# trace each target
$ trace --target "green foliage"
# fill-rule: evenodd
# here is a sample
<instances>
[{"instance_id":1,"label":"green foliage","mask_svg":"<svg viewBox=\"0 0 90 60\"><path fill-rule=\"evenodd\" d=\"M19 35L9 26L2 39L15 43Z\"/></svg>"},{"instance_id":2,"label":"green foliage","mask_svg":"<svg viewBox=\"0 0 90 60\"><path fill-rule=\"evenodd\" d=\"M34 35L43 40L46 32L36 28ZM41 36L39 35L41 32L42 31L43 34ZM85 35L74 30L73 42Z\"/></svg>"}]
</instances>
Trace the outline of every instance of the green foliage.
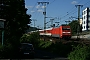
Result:
<instances>
[{"instance_id":1,"label":"green foliage","mask_svg":"<svg viewBox=\"0 0 90 60\"><path fill-rule=\"evenodd\" d=\"M40 41L39 47L43 48L47 48L51 46L52 44L52 42L48 41Z\"/></svg>"},{"instance_id":2,"label":"green foliage","mask_svg":"<svg viewBox=\"0 0 90 60\"><path fill-rule=\"evenodd\" d=\"M4 37L4 42L8 43L6 42L8 42L15 45L16 43L16 46L18 42L19 44L19 40L20 38L25 32L29 27L27 24L29 24L31 20L30 17L31 19L31 15L26 14L27 9L25 7L25 1L23 0L1 0L0 3L0 15L0 19L5 19L6 20L5 23L5 30L4 28L5 32ZM3 2L3 5L1 5L2 4Z\"/></svg>"},{"instance_id":3,"label":"green foliage","mask_svg":"<svg viewBox=\"0 0 90 60\"><path fill-rule=\"evenodd\" d=\"M26 33L26 30L30 27L26 24L29 24L31 21L30 17L31 19L31 15L26 14L27 9L25 7L25 0L0 0L0 19L5 19L6 21L5 20L5 25L4 32L5 30L4 37L4 46L1 46L0 44L0 57L4 58L5 57L9 57L13 55L17 52L18 44L19 46L21 36ZM3 2L3 6L2 4ZM28 37L27 39L29 39Z\"/></svg>"},{"instance_id":4,"label":"green foliage","mask_svg":"<svg viewBox=\"0 0 90 60\"><path fill-rule=\"evenodd\" d=\"M10 58L13 54L12 48L13 48L11 44L9 44L2 46L0 43L0 58Z\"/></svg>"},{"instance_id":5,"label":"green foliage","mask_svg":"<svg viewBox=\"0 0 90 60\"><path fill-rule=\"evenodd\" d=\"M49 41L43 41L41 40L39 44L39 48L43 50L47 51L58 54L60 57L67 57L67 56L70 52L72 50L72 46L71 45L73 44L68 43L70 44L62 44L62 42L58 43L55 43L55 44ZM75 44L74 42L73 45Z\"/></svg>"},{"instance_id":6,"label":"green foliage","mask_svg":"<svg viewBox=\"0 0 90 60\"><path fill-rule=\"evenodd\" d=\"M71 44L63 44L62 42L58 42L60 43L52 44L49 48L51 51L52 52L57 54L61 57L67 57L67 53L68 55L71 50L72 49Z\"/></svg>"},{"instance_id":7,"label":"green foliage","mask_svg":"<svg viewBox=\"0 0 90 60\"><path fill-rule=\"evenodd\" d=\"M35 32L31 34L24 34L20 39L20 43L31 43L35 46L38 46L39 40L39 33L37 32Z\"/></svg>"},{"instance_id":8,"label":"green foliage","mask_svg":"<svg viewBox=\"0 0 90 60\"><path fill-rule=\"evenodd\" d=\"M21 38L20 41L21 43L26 42L30 42L29 39L28 35L24 34Z\"/></svg>"},{"instance_id":9,"label":"green foliage","mask_svg":"<svg viewBox=\"0 0 90 60\"><path fill-rule=\"evenodd\" d=\"M72 51L68 56L69 60L90 60L89 55L90 57L90 47L89 47L85 45L79 45L76 47L72 49L76 49Z\"/></svg>"},{"instance_id":10,"label":"green foliage","mask_svg":"<svg viewBox=\"0 0 90 60\"><path fill-rule=\"evenodd\" d=\"M61 42L59 42L55 43L55 44L49 41L42 41L42 39L39 43L39 48L43 50L47 51L58 54L60 57L67 57L70 52L72 51L72 47L75 46L79 45L77 44L79 43L72 42L64 44Z\"/></svg>"},{"instance_id":11,"label":"green foliage","mask_svg":"<svg viewBox=\"0 0 90 60\"><path fill-rule=\"evenodd\" d=\"M75 20L70 23L69 24L71 28L72 34L73 35L75 35L77 32L78 25L78 21L76 20Z\"/></svg>"}]
</instances>

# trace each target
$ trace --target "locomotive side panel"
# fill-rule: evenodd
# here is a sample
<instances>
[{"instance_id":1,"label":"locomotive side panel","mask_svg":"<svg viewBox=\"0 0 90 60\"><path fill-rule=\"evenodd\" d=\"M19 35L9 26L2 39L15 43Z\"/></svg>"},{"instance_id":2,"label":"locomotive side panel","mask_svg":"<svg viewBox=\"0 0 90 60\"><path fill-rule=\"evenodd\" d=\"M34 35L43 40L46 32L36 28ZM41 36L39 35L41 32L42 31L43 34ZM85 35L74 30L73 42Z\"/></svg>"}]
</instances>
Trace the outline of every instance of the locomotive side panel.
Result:
<instances>
[{"instance_id":1,"label":"locomotive side panel","mask_svg":"<svg viewBox=\"0 0 90 60\"><path fill-rule=\"evenodd\" d=\"M40 35L45 35L54 37L63 38L71 38L71 31L70 26L61 26L57 28L52 28L44 30L40 30L39 33L40 31Z\"/></svg>"},{"instance_id":2,"label":"locomotive side panel","mask_svg":"<svg viewBox=\"0 0 90 60\"><path fill-rule=\"evenodd\" d=\"M52 37L65 38L71 38L71 31L70 26L61 26L57 28L53 28L52 31Z\"/></svg>"},{"instance_id":3,"label":"locomotive side panel","mask_svg":"<svg viewBox=\"0 0 90 60\"><path fill-rule=\"evenodd\" d=\"M61 32L60 28L53 28L52 31L52 37L60 37L60 30Z\"/></svg>"}]
</instances>

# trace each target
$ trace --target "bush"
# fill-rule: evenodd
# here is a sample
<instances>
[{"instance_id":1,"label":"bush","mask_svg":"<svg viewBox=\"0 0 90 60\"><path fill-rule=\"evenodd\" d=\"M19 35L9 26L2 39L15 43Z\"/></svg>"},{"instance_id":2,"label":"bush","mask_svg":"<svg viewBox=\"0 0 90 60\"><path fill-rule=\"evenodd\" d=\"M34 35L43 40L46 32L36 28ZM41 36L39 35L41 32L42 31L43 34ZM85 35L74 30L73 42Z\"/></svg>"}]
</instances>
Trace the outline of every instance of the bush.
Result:
<instances>
[{"instance_id":1,"label":"bush","mask_svg":"<svg viewBox=\"0 0 90 60\"><path fill-rule=\"evenodd\" d=\"M49 52L57 54L62 57L67 57L67 56L70 52L72 50L72 46L71 45L73 44L68 43L70 44L62 44L62 42L56 43L55 44L49 41L40 41L39 48L46 51L50 51ZM75 43L74 42L74 44L75 44Z\"/></svg>"},{"instance_id":2,"label":"bush","mask_svg":"<svg viewBox=\"0 0 90 60\"><path fill-rule=\"evenodd\" d=\"M89 47L85 45L80 45L80 44L76 47L72 49L74 49L68 56L69 60L90 60L89 55L90 57L90 47Z\"/></svg>"},{"instance_id":3,"label":"bush","mask_svg":"<svg viewBox=\"0 0 90 60\"><path fill-rule=\"evenodd\" d=\"M0 43L0 58L11 58L13 53L12 52L12 45L11 44L3 45L3 47Z\"/></svg>"},{"instance_id":4,"label":"bush","mask_svg":"<svg viewBox=\"0 0 90 60\"><path fill-rule=\"evenodd\" d=\"M63 44L61 41L60 43L52 44L52 47L51 45L52 48L50 48L52 52L57 54L61 57L67 57L67 56L70 52L72 48L70 44Z\"/></svg>"},{"instance_id":5,"label":"bush","mask_svg":"<svg viewBox=\"0 0 90 60\"><path fill-rule=\"evenodd\" d=\"M34 45L35 47L38 46L39 40L39 33L37 32L35 32L31 34L24 34L20 39L20 43L30 43Z\"/></svg>"},{"instance_id":6,"label":"bush","mask_svg":"<svg viewBox=\"0 0 90 60\"><path fill-rule=\"evenodd\" d=\"M47 48L51 46L52 44L52 42L48 41L43 41L43 40L39 42L39 47L42 48Z\"/></svg>"}]
</instances>

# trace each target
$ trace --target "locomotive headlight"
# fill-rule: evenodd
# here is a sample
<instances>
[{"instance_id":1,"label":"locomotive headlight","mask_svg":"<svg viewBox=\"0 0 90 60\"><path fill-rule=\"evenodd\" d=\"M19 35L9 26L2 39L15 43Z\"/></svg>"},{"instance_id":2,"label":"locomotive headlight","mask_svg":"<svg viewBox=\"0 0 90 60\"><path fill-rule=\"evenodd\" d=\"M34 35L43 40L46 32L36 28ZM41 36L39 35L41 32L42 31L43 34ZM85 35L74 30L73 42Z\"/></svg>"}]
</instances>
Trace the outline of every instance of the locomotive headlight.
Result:
<instances>
[{"instance_id":1,"label":"locomotive headlight","mask_svg":"<svg viewBox=\"0 0 90 60\"><path fill-rule=\"evenodd\" d=\"M67 32L62 32L65 33Z\"/></svg>"},{"instance_id":2,"label":"locomotive headlight","mask_svg":"<svg viewBox=\"0 0 90 60\"><path fill-rule=\"evenodd\" d=\"M72 33L70 32L61 32L64 33Z\"/></svg>"},{"instance_id":3,"label":"locomotive headlight","mask_svg":"<svg viewBox=\"0 0 90 60\"><path fill-rule=\"evenodd\" d=\"M66 33L70 33L72 32L68 32Z\"/></svg>"}]
</instances>

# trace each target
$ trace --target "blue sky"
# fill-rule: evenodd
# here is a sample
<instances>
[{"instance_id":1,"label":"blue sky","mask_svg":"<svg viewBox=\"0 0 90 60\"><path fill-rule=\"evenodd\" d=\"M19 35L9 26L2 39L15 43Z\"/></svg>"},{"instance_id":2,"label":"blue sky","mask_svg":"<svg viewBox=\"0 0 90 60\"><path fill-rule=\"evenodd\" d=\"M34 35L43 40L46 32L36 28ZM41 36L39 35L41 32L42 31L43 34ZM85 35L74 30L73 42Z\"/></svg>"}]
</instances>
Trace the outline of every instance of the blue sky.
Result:
<instances>
[{"instance_id":1,"label":"blue sky","mask_svg":"<svg viewBox=\"0 0 90 60\"><path fill-rule=\"evenodd\" d=\"M28 10L27 9L27 14L31 14L32 15L31 19L33 20L31 24L31 26L34 26L34 20L35 22L35 27L39 26L39 28L43 28L44 26L44 15L43 14L44 10L44 6L42 4L38 4L38 2L49 2L49 4L46 4L46 16L50 18L46 18L46 22L48 22L46 25L47 28L50 27L51 23L50 21L49 23L50 19L54 19L53 23L57 26L59 24L59 25L63 24L67 24L66 23L65 21L69 21L67 20L73 21L71 20L76 18L70 18L72 15L72 17L76 17L77 19L78 15L78 8L74 5L83 5L83 6L80 10L80 14L82 18L82 10L86 8L86 7L90 7L90 0L25 0L25 5ZM58 24L54 22L61 22L59 23Z\"/></svg>"}]
</instances>

